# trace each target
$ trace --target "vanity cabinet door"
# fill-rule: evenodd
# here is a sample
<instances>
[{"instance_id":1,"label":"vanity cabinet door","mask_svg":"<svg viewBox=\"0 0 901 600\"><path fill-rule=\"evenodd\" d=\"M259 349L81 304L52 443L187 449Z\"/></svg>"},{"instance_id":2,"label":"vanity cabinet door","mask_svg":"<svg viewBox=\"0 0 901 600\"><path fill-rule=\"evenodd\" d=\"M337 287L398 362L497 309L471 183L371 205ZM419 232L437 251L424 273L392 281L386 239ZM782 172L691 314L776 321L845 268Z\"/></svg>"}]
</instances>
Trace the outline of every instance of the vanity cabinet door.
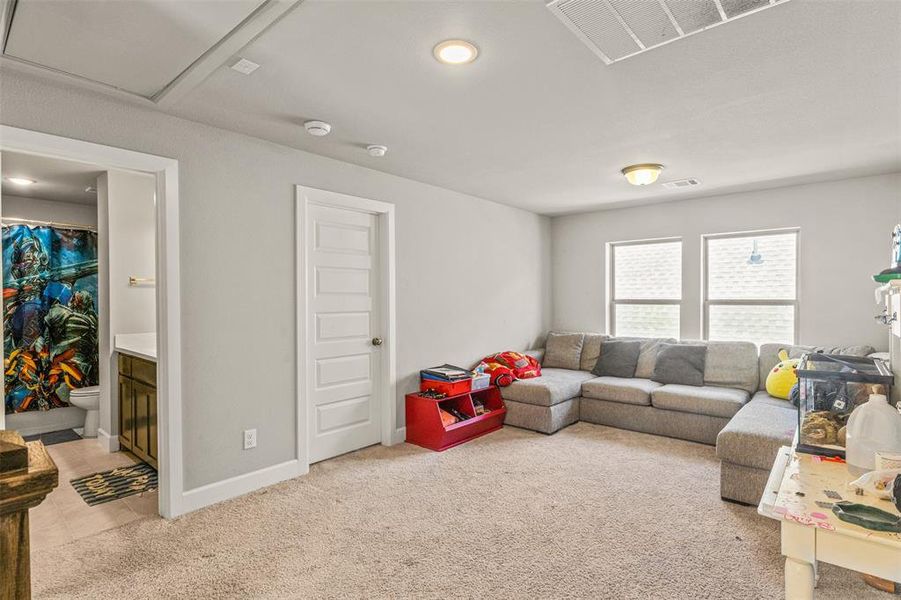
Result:
<instances>
[{"instance_id":1,"label":"vanity cabinet door","mask_svg":"<svg viewBox=\"0 0 901 600\"><path fill-rule=\"evenodd\" d=\"M120 376L118 388L119 404L119 438L120 446L131 451L134 445L135 423L135 412L133 392L133 384L131 380L125 377Z\"/></svg>"},{"instance_id":2,"label":"vanity cabinet door","mask_svg":"<svg viewBox=\"0 0 901 600\"><path fill-rule=\"evenodd\" d=\"M157 450L156 429L156 391L154 387L137 381L132 381L135 404L135 421L134 454L152 466L157 467L156 454Z\"/></svg>"}]
</instances>

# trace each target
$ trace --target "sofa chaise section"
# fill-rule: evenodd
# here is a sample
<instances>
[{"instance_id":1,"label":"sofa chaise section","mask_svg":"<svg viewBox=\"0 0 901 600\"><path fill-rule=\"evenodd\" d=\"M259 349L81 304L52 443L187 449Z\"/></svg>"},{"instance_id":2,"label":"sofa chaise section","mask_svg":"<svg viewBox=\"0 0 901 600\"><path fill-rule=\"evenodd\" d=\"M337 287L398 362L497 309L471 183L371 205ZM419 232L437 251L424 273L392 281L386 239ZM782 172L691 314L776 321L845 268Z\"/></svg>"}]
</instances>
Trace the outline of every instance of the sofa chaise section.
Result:
<instances>
[{"instance_id":1,"label":"sofa chaise section","mask_svg":"<svg viewBox=\"0 0 901 600\"><path fill-rule=\"evenodd\" d=\"M789 402L772 397L765 391L760 391L730 421L717 437L717 456L721 462L721 497L746 504L757 504L765 487L773 463L780 447L791 444L797 426L797 411Z\"/></svg>"},{"instance_id":2,"label":"sofa chaise section","mask_svg":"<svg viewBox=\"0 0 901 600\"><path fill-rule=\"evenodd\" d=\"M792 358L798 358L808 352L820 352L859 356L867 356L875 350L870 346L829 347L797 346L778 344L763 344L760 348L758 361L759 377L759 389L748 404L741 408L717 437L717 455L721 462L721 498L748 504L758 504L765 487L772 465L781 446L791 445L797 426L797 408L785 400L774 398L765 391L767 374L779 363L778 352L784 348Z\"/></svg>"},{"instance_id":3,"label":"sofa chaise section","mask_svg":"<svg viewBox=\"0 0 901 600\"><path fill-rule=\"evenodd\" d=\"M579 399L582 383L595 377L586 371L555 368L543 368L541 377L521 380L501 389L502 396L507 407L506 424L546 433L552 433L579 420Z\"/></svg>"}]
</instances>

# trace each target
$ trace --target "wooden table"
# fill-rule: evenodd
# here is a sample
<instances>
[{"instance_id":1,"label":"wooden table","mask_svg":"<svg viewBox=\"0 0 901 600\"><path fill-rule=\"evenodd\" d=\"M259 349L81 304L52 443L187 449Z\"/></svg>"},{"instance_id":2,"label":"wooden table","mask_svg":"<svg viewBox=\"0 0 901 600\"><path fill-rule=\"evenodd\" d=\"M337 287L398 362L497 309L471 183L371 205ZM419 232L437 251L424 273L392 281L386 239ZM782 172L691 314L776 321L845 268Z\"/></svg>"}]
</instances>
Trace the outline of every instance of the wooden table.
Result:
<instances>
[{"instance_id":1,"label":"wooden table","mask_svg":"<svg viewBox=\"0 0 901 600\"><path fill-rule=\"evenodd\" d=\"M25 443L19 434L12 431L0 430L0 600L27 600L31 598L29 525L28 510L40 504L49 492L58 485L58 469L40 441Z\"/></svg>"},{"instance_id":2,"label":"wooden table","mask_svg":"<svg viewBox=\"0 0 901 600\"><path fill-rule=\"evenodd\" d=\"M759 514L781 521L781 551L785 558L785 595L787 600L810 600L814 598L817 561L822 561L856 571L893 581L901 581L901 534L874 531L842 521L827 507L819 506L817 502L833 503L840 500L828 497L825 492L830 489L840 495L842 500L873 506L898 515L893 504L869 494L859 497L847 484L857 478L849 472L846 464L824 460L820 457L796 452L792 448L782 447L778 455L758 509Z\"/></svg>"}]
</instances>

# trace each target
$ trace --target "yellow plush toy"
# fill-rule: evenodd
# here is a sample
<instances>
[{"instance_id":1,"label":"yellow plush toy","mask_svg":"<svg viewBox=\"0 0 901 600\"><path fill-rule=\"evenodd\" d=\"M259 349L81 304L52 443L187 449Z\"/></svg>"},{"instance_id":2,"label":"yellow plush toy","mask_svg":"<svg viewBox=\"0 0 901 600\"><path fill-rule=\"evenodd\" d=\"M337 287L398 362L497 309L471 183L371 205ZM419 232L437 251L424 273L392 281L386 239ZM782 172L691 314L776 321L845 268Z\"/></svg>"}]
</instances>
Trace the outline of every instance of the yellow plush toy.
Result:
<instances>
[{"instance_id":1,"label":"yellow plush toy","mask_svg":"<svg viewBox=\"0 0 901 600\"><path fill-rule=\"evenodd\" d=\"M789 400L791 389L797 383L798 379L796 371L801 359L790 359L788 353L785 349L781 349L778 354L780 361L769 373L766 380L766 390L771 396L782 399Z\"/></svg>"}]
</instances>

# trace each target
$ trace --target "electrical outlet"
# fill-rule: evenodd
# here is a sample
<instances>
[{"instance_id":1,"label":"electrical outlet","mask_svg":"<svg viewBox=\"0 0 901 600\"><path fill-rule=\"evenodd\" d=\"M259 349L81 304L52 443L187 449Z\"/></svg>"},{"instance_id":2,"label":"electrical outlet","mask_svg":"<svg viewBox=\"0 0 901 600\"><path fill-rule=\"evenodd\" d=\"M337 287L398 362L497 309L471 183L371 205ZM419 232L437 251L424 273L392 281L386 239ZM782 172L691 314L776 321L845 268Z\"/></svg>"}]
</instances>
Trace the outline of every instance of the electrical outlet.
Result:
<instances>
[{"instance_id":1,"label":"electrical outlet","mask_svg":"<svg viewBox=\"0 0 901 600\"><path fill-rule=\"evenodd\" d=\"M248 430L244 430L243 435L244 442L243 445L244 450L255 448L257 444L257 429L250 429Z\"/></svg>"}]
</instances>

